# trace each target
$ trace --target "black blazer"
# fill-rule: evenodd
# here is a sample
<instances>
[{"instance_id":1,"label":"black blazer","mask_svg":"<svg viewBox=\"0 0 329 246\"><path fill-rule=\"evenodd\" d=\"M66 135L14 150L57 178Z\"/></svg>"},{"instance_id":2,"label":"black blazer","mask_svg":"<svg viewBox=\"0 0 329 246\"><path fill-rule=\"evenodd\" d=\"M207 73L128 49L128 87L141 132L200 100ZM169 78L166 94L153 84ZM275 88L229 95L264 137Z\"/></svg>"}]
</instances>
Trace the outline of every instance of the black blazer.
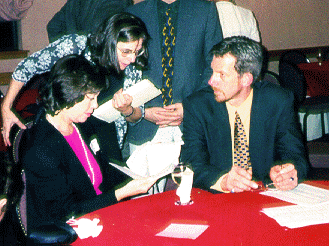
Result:
<instances>
[{"instance_id":1,"label":"black blazer","mask_svg":"<svg viewBox=\"0 0 329 246\"><path fill-rule=\"evenodd\" d=\"M22 151L21 161L26 174L27 192L27 212L28 232L40 224L57 220L66 220L74 215L77 216L108 206L117 202L115 195L114 190L108 190L103 185L102 189L103 193L97 196L92 184L85 170L75 154L65 139L43 116L31 129L27 130L26 138L28 138L27 145ZM108 163L98 162L102 171L107 169ZM106 175L103 174L103 184L111 182Z\"/></svg>"},{"instance_id":2,"label":"black blazer","mask_svg":"<svg viewBox=\"0 0 329 246\"><path fill-rule=\"evenodd\" d=\"M254 85L253 99L251 111L250 126L249 149L253 172L253 176L257 179L265 181L268 177L270 169L276 162L290 162L294 164L298 172L298 176L299 180L306 178L307 171L309 166L299 124L297 118L293 105L293 94L269 82L259 82ZM222 175L228 172L232 166L232 151L231 132L228 114L225 103L218 103L214 98L214 94L212 89L209 87L196 93L189 97L183 102L184 110L184 124L183 137L184 143L181 155L182 160L191 162L195 172L194 181L194 186L206 189L210 189Z\"/></svg>"}]
</instances>

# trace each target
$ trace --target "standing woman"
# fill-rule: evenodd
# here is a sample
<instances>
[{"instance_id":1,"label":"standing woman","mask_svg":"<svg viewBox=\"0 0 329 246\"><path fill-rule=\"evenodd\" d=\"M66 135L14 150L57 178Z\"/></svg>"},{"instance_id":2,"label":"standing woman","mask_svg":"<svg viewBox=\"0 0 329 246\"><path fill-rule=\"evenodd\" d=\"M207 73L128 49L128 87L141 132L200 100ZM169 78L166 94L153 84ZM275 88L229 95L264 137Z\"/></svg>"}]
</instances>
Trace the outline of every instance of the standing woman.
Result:
<instances>
[{"instance_id":1,"label":"standing woman","mask_svg":"<svg viewBox=\"0 0 329 246\"><path fill-rule=\"evenodd\" d=\"M87 36L74 34L65 36L52 43L45 48L33 54L19 63L13 74L8 91L1 106L3 126L2 133L6 145L10 146L9 135L12 126L16 124L20 127L25 129L24 125L11 110L15 98L20 90L34 75L49 72L53 65L61 58L70 54L81 54L94 63L106 69L109 74L106 88L99 97L103 101L113 96L113 106L120 111L123 116L114 123L104 125L105 123L91 119L91 123L86 122L84 130L101 137L99 145L103 148L106 156L111 159L120 159L120 150L123 144L123 139L127 129L126 121L133 122L139 121L144 115L143 108L132 108L131 104L132 98L122 92L121 88L125 89L132 84L136 77L141 79L141 71L147 64L148 53L146 48L149 37L145 25L139 18L127 13L119 13L104 21L102 25L98 28L96 32ZM133 66L138 68L137 72L131 72ZM108 147L109 142L114 146ZM92 132L95 128L97 132ZM106 134L99 133L105 131ZM114 139L118 141L111 141Z\"/></svg>"},{"instance_id":2,"label":"standing woman","mask_svg":"<svg viewBox=\"0 0 329 246\"><path fill-rule=\"evenodd\" d=\"M22 149L21 160L26 177L27 211L27 225L28 233L42 224L60 220L64 222L73 216L78 216L113 204L127 197L146 192L155 182L154 178L145 178L133 180L122 184L119 188L109 189L108 184L112 182L103 172L110 167L107 162L98 161L84 140L84 135L80 130L79 124L86 121L98 106L97 99L99 92L105 87L105 78L104 73L100 73L97 69L102 67L93 65L80 55L69 55L62 58L52 67L48 83L44 83L40 92L43 106L36 116L33 126L27 130L26 135L29 144Z\"/></svg>"}]
</instances>

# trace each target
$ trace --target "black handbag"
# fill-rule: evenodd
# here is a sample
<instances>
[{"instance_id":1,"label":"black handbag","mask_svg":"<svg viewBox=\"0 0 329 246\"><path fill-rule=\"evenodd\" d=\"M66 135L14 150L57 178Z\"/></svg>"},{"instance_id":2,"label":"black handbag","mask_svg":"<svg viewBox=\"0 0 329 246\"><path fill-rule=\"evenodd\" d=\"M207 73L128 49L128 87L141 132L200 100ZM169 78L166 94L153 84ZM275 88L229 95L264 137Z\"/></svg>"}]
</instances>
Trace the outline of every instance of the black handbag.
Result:
<instances>
[{"instance_id":1,"label":"black handbag","mask_svg":"<svg viewBox=\"0 0 329 246\"><path fill-rule=\"evenodd\" d=\"M31 232L28 236L28 242L31 243L38 245L54 245L58 244L63 245L67 245L73 243L78 237L77 233L75 231L71 226L64 222L58 221L56 222L52 222L45 224L43 224L39 226Z\"/></svg>"}]
</instances>

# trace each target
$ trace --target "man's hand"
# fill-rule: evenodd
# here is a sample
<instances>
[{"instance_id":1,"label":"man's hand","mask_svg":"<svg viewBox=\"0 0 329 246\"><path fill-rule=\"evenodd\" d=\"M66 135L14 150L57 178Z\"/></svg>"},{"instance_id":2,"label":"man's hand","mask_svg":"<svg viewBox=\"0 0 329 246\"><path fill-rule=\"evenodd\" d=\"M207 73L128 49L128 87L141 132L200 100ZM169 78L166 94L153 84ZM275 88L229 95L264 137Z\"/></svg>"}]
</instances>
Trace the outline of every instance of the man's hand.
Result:
<instances>
[{"instance_id":1,"label":"man's hand","mask_svg":"<svg viewBox=\"0 0 329 246\"><path fill-rule=\"evenodd\" d=\"M250 170L246 170L243 168L233 165L232 169L227 174L223 179L221 185L222 189L225 191L238 192L249 191L252 189L256 189L258 188L258 184L256 182L252 181L252 171Z\"/></svg>"},{"instance_id":2,"label":"man's hand","mask_svg":"<svg viewBox=\"0 0 329 246\"><path fill-rule=\"evenodd\" d=\"M156 124L160 127L173 126L177 126L181 124L183 119L183 107L181 103L178 103L167 106L162 107L164 108L159 107L147 108L145 111L145 118L150 121Z\"/></svg>"},{"instance_id":3,"label":"man's hand","mask_svg":"<svg viewBox=\"0 0 329 246\"><path fill-rule=\"evenodd\" d=\"M290 163L289 163L281 165L277 165L271 168L270 173L270 177L274 184L277 189L282 190L290 190L296 187L298 184L297 170L296 170L294 165Z\"/></svg>"}]
</instances>

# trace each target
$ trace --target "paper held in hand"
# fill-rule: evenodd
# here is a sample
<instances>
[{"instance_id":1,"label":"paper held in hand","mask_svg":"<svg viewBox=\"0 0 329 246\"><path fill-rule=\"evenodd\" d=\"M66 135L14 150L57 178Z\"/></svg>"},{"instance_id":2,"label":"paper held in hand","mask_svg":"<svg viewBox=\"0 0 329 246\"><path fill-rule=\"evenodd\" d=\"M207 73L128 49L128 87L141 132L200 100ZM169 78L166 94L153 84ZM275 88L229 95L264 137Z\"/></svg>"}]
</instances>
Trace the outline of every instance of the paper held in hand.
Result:
<instances>
[{"instance_id":1,"label":"paper held in hand","mask_svg":"<svg viewBox=\"0 0 329 246\"><path fill-rule=\"evenodd\" d=\"M128 88L122 93L124 93L128 94L133 97L132 106L134 107L138 107L158 96L161 94L161 90L155 87L153 83L146 79L143 80ZM97 118L107 122L110 123L114 121L120 117L120 112L113 107L112 104L112 99L111 99L97 108L94 112L93 115Z\"/></svg>"}]
</instances>

